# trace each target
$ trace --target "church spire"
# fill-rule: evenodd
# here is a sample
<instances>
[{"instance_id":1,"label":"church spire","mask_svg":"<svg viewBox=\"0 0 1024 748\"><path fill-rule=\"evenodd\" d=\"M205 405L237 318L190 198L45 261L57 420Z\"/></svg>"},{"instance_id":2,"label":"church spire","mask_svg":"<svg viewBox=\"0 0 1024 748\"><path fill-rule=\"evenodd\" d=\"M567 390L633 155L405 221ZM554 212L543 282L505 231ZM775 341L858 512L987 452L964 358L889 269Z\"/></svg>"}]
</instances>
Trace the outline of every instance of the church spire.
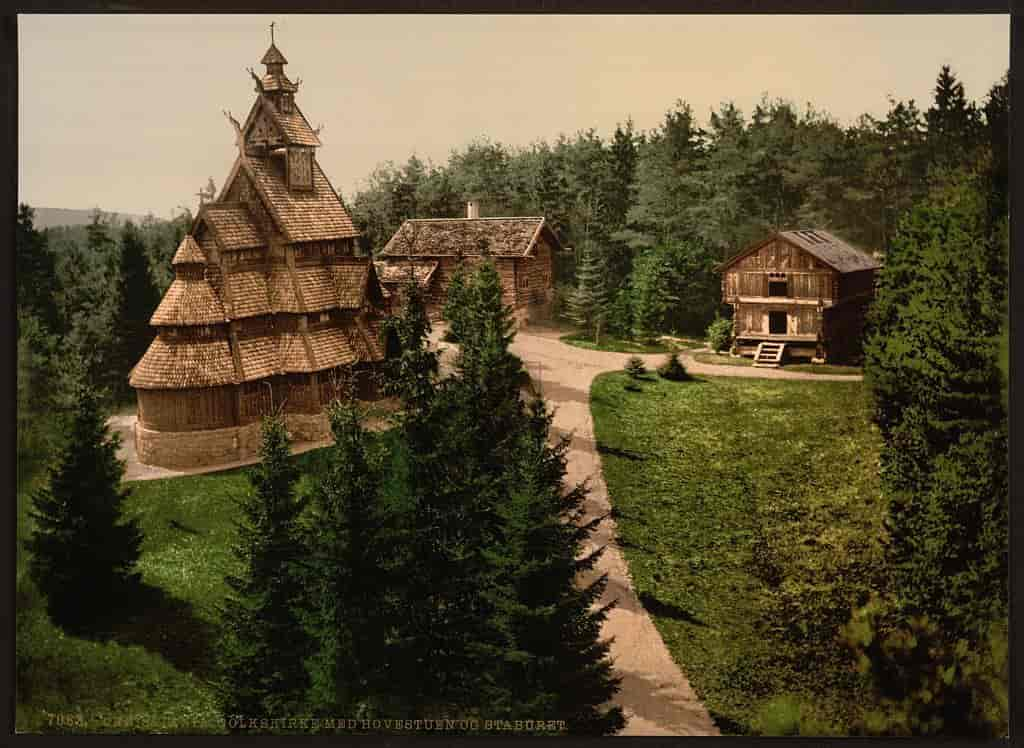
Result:
<instances>
[{"instance_id":1,"label":"church spire","mask_svg":"<svg viewBox=\"0 0 1024 748\"><path fill-rule=\"evenodd\" d=\"M265 65L266 71L261 80L257 78L257 89L260 93L282 91L293 93L298 90L298 82L292 83L283 70L288 61L276 46L274 38L274 23L270 23L271 43L260 63ZM255 79L256 74L251 73Z\"/></svg>"}]
</instances>

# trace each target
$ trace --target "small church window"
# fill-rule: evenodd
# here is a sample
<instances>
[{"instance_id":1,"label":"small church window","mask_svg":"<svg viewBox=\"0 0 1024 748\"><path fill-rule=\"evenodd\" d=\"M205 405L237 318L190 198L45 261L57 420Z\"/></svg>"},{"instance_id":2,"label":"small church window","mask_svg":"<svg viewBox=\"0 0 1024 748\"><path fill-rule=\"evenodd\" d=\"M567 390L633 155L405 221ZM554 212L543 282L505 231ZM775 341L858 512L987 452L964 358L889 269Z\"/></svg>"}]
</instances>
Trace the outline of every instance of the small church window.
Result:
<instances>
[{"instance_id":1,"label":"small church window","mask_svg":"<svg viewBox=\"0 0 1024 748\"><path fill-rule=\"evenodd\" d=\"M783 297L788 296L788 282L784 279L781 280L773 279L769 281L768 296Z\"/></svg>"}]
</instances>

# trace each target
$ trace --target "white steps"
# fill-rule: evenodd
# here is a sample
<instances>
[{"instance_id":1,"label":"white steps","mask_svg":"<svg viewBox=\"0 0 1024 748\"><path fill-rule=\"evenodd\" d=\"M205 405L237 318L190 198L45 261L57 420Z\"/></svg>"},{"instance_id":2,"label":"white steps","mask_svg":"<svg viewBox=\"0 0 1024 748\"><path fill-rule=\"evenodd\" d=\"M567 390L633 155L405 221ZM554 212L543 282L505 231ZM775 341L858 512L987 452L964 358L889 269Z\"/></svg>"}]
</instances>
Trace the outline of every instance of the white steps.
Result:
<instances>
[{"instance_id":1,"label":"white steps","mask_svg":"<svg viewBox=\"0 0 1024 748\"><path fill-rule=\"evenodd\" d=\"M785 347L785 343L764 341L758 344L755 354L753 366L763 368L778 368L781 364L783 354Z\"/></svg>"}]
</instances>

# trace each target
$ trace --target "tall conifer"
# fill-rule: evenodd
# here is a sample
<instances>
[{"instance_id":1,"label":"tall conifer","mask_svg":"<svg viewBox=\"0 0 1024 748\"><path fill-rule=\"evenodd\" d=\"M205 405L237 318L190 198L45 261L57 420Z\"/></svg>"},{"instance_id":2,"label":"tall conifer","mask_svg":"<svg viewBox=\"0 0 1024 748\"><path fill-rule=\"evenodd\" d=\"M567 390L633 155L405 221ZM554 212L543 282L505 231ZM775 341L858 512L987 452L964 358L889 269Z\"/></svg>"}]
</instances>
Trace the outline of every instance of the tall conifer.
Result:
<instances>
[{"instance_id":1,"label":"tall conifer","mask_svg":"<svg viewBox=\"0 0 1024 748\"><path fill-rule=\"evenodd\" d=\"M37 526L26 546L31 553L30 570L32 578L46 597L49 611L54 621L71 629L90 627L112 608L118 607L141 576L134 568L139 558L142 533L135 519L124 519L123 504L130 492L120 484L125 466L117 457L119 437L109 432L99 398L94 389L84 384L77 384L74 391L73 408L64 443L50 469L47 482L34 493L32 514Z\"/></svg>"}]
</instances>

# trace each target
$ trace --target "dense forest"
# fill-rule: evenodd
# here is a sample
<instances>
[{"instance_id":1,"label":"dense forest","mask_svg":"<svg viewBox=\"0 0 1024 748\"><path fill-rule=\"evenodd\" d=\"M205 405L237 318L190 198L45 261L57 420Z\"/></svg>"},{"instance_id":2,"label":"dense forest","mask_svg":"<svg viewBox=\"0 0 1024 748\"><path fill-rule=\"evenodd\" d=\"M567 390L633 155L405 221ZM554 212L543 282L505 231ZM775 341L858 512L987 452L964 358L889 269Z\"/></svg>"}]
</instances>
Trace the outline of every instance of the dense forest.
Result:
<instances>
[{"instance_id":1,"label":"dense forest","mask_svg":"<svg viewBox=\"0 0 1024 748\"><path fill-rule=\"evenodd\" d=\"M981 102L971 100L948 65L938 73L933 100L924 110L913 101L890 100L885 118L866 115L845 127L809 104L802 111L792 102L764 97L748 116L731 103L723 104L702 127L691 107L680 99L666 113L661 126L639 133L628 118L607 140L592 129L520 149L482 139L452 153L446 165L429 164L412 155L405 164L384 163L370 175L366 187L347 201L370 250L380 250L405 218L462 216L466 198L479 199L484 215L544 215L570 250L558 259L559 311L587 327L601 323L611 332L628 337L656 332L702 333L719 308L720 280L713 266L771 230L801 227L822 227L869 251L887 253L901 214L956 169L985 170L998 205L1005 202L1008 158L1007 78L995 83Z\"/></svg>"}]
</instances>

